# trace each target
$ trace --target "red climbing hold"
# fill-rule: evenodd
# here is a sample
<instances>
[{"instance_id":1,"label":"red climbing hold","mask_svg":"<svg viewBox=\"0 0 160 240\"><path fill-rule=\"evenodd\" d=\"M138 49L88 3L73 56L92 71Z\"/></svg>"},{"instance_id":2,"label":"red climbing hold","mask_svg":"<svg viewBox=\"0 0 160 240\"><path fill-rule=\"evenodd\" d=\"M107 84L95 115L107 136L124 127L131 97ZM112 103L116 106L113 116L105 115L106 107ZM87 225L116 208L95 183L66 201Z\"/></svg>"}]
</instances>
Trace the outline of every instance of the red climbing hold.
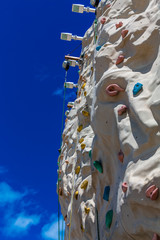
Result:
<instances>
[{"instance_id":1,"label":"red climbing hold","mask_svg":"<svg viewBox=\"0 0 160 240\"><path fill-rule=\"evenodd\" d=\"M121 163L123 163L124 157L124 155L121 149L118 154L118 157Z\"/></svg>"},{"instance_id":2,"label":"red climbing hold","mask_svg":"<svg viewBox=\"0 0 160 240\"><path fill-rule=\"evenodd\" d=\"M105 24L106 22L106 18L104 17L102 17L100 21L102 23L100 24Z\"/></svg>"},{"instance_id":3,"label":"red climbing hold","mask_svg":"<svg viewBox=\"0 0 160 240\"><path fill-rule=\"evenodd\" d=\"M121 36L122 34L122 38L126 38L124 37L128 34L128 30L124 29L123 31L122 29Z\"/></svg>"},{"instance_id":4,"label":"red climbing hold","mask_svg":"<svg viewBox=\"0 0 160 240\"><path fill-rule=\"evenodd\" d=\"M123 62L124 60L124 55L120 54L122 55L119 55L117 59L116 64L117 65Z\"/></svg>"},{"instance_id":5,"label":"red climbing hold","mask_svg":"<svg viewBox=\"0 0 160 240\"><path fill-rule=\"evenodd\" d=\"M156 234L155 233L152 239L153 240L160 240L160 237Z\"/></svg>"},{"instance_id":6,"label":"red climbing hold","mask_svg":"<svg viewBox=\"0 0 160 240\"><path fill-rule=\"evenodd\" d=\"M116 24L116 29L117 29L123 26L123 23L122 22L118 22L120 23Z\"/></svg>"},{"instance_id":7,"label":"red climbing hold","mask_svg":"<svg viewBox=\"0 0 160 240\"><path fill-rule=\"evenodd\" d=\"M122 185L122 191L125 193L127 191L128 187L127 183L125 181Z\"/></svg>"},{"instance_id":8,"label":"red climbing hold","mask_svg":"<svg viewBox=\"0 0 160 240\"><path fill-rule=\"evenodd\" d=\"M159 194L159 189L155 186L157 185L153 185L149 187L146 191L146 197L150 198L152 200L156 200L157 199Z\"/></svg>"},{"instance_id":9,"label":"red climbing hold","mask_svg":"<svg viewBox=\"0 0 160 240\"><path fill-rule=\"evenodd\" d=\"M118 110L118 115L121 115L127 111L127 107L124 105L122 105Z\"/></svg>"},{"instance_id":10,"label":"red climbing hold","mask_svg":"<svg viewBox=\"0 0 160 240\"><path fill-rule=\"evenodd\" d=\"M110 96L114 96L118 95L119 92L124 92L125 90L118 85L116 84L110 84L106 89L106 93Z\"/></svg>"}]
</instances>

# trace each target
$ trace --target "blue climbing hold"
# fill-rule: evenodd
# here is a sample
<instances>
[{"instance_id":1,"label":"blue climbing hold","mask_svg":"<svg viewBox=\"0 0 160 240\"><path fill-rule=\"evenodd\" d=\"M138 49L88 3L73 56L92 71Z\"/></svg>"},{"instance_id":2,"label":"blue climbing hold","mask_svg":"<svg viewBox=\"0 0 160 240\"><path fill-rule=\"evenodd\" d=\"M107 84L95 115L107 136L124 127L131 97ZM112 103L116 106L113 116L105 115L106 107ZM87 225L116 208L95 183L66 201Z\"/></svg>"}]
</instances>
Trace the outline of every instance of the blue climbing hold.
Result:
<instances>
[{"instance_id":1,"label":"blue climbing hold","mask_svg":"<svg viewBox=\"0 0 160 240\"><path fill-rule=\"evenodd\" d=\"M92 150L90 150L89 152L89 156L92 160Z\"/></svg>"},{"instance_id":2,"label":"blue climbing hold","mask_svg":"<svg viewBox=\"0 0 160 240\"><path fill-rule=\"evenodd\" d=\"M135 95L140 91L142 90L143 84L139 83L136 83L133 89L133 95Z\"/></svg>"},{"instance_id":3,"label":"blue climbing hold","mask_svg":"<svg viewBox=\"0 0 160 240\"><path fill-rule=\"evenodd\" d=\"M96 49L98 52L101 48L101 46L97 46Z\"/></svg>"},{"instance_id":4,"label":"blue climbing hold","mask_svg":"<svg viewBox=\"0 0 160 240\"><path fill-rule=\"evenodd\" d=\"M100 161L94 161L94 163L93 164L96 169L101 173L103 173L103 169L102 165Z\"/></svg>"},{"instance_id":5,"label":"blue climbing hold","mask_svg":"<svg viewBox=\"0 0 160 240\"><path fill-rule=\"evenodd\" d=\"M111 186L106 186L104 191L103 198L104 200L109 201L110 187Z\"/></svg>"}]
</instances>

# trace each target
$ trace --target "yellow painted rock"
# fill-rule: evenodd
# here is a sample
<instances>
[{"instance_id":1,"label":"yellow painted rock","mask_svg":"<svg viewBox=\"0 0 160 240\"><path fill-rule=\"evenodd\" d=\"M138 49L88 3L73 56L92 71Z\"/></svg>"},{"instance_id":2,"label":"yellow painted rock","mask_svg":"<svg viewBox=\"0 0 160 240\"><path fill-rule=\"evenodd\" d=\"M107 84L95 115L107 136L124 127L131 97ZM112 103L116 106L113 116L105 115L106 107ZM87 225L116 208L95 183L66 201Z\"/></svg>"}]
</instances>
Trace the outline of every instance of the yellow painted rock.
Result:
<instances>
[{"instance_id":1,"label":"yellow painted rock","mask_svg":"<svg viewBox=\"0 0 160 240\"><path fill-rule=\"evenodd\" d=\"M82 89L84 89L86 85L86 84L85 82L82 86Z\"/></svg>"},{"instance_id":2,"label":"yellow painted rock","mask_svg":"<svg viewBox=\"0 0 160 240\"><path fill-rule=\"evenodd\" d=\"M81 148L82 150L85 149L86 145L85 144L81 144Z\"/></svg>"},{"instance_id":3,"label":"yellow painted rock","mask_svg":"<svg viewBox=\"0 0 160 240\"><path fill-rule=\"evenodd\" d=\"M84 110L83 109L82 114L87 117L90 115L89 112L88 112Z\"/></svg>"},{"instance_id":4,"label":"yellow painted rock","mask_svg":"<svg viewBox=\"0 0 160 240\"><path fill-rule=\"evenodd\" d=\"M84 140L84 138L81 138L79 141L79 143L82 143Z\"/></svg>"},{"instance_id":5,"label":"yellow painted rock","mask_svg":"<svg viewBox=\"0 0 160 240\"><path fill-rule=\"evenodd\" d=\"M84 93L84 96L88 95L87 94L86 90Z\"/></svg>"},{"instance_id":6,"label":"yellow painted rock","mask_svg":"<svg viewBox=\"0 0 160 240\"><path fill-rule=\"evenodd\" d=\"M80 133L83 128L83 125L80 125L77 129L78 133L79 131Z\"/></svg>"},{"instance_id":7,"label":"yellow painted rock","mask_svg":"<svg viewBox=\"0 0 160 240\"><path fill-rule=\"evenodd\" d=\"M85 205L85 213L88 214L89 214L90 210L90 208L87 208Z\"/></svg>"},{"instance_id":8,"label":"yellow painted rock","mask_svg":"<svg viewBox=\"0 0 160 240\"><path fill-rule=\"evenodd\" d=\"M78 197L79 192L77 190L75 193L75 198L77 201Z\"/></svg>"},{"instance_id":9,"label":"yellow painted rock","mask_svg":"<svg viewBox=\"0 0 160 240\"><path fill-rule=\"evenodd\" d=\"M80 171L80 166L78 166L75 170L75 174L77 174L78 175Z\"/></svg>"},{"instance_id":10,"label":"yellow painted rock","mask_svg":"<svg viewBox=\"0 0 160 240\"><path fill-rule=\"evenodd\" d=\"M84 180L82 184L81 185L81 189L85 189L84 190L87 188L88 184L88 180Z\"/></svg>"}]
</instances>

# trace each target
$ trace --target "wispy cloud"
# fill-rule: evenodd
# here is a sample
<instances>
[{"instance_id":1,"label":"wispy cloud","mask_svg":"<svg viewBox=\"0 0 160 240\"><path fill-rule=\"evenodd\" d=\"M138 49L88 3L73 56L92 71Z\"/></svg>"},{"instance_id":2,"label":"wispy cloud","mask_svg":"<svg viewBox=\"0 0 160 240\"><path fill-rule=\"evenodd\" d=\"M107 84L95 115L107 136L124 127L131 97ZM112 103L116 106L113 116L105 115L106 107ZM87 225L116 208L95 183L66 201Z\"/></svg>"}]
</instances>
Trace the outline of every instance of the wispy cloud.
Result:
<instances>
[{"instance_id":1,"label":"wispy cloud","mask_svg":"<svg viewBox=\"0 0 160 240\"><path fill-rule=\"evenodd\" d=\"M9 218L7 222L7 223L3 229L3 235L7 236L8 237L18 237L20 234L20 236L25 235L28 233L31 227L31 226L39 224L41 216L39 215L27 215L23 212L14 217L10 218Z\"/></svg>"},{"instance_id":2,"label":"wispy cloud","mask_svg":"<svg viewBox=\"0 0 160 240\"><path fill-rule=\"evenodd\" d=\"M21 193L17 191L15 191L5 182L1 182L0 185L0 206L3 206L9 203L12 203L23 198L25 195L25 193Z\"/></svg>"},{"instance_id":3,"label":"wispy cloud","mask_svg":"<svg viewBox=\"0 0 160 240\"><path fill-rule=\"evenodd\" d=\"M54 97L54 95L61 96L63 97L64 89L63 88L59 88L55 90L52 94Z\"/></svg>"},{"instance_id":4,"label":"wispy cloud","mask_svg":"<svg viewBox=\"0 0 160 240\"><path fill-rule=\"evenodd\" d=\"M75 98L76 97L76 93L75 90L68 89L70 90L66 90L66 92L65 97L66 101L72 98ZM62 98L64 97L64 88L63 87L61 88L57 88L52 94L52 96L58 96Z\"/></svg>"},{"instance_id":5,"label":"wispy cloud","mask_svg":"<svg viewBox=\"0 0 160 240\"><path fill-rule=\"evenodd\" d=\"M56 213L55 215L54 213L51 217L50 222L47 224L43 226L42 230L42 234L41 234L43 239L48 240L58 240L58 221ZM64 218L62 217L60 218L61 222L65 220L62 219ZM64 234L64 232L62 233L62 232L61 230L60 234L63 234Z\"/></svg>"}]
</instances>

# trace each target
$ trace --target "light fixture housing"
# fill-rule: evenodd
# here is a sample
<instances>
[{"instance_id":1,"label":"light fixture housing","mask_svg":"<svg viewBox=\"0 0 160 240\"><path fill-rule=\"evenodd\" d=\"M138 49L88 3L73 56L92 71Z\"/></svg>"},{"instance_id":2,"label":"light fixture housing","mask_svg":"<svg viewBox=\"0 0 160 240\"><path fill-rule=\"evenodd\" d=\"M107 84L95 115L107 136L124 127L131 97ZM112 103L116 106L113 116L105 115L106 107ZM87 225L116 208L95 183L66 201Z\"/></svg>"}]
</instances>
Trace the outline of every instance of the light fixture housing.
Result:
<instances>
[{"instance_id":1,"label":"light fixture housing","mask_svg":"<svg viewBox=\"0 0 160 240\"><path fill-rule=\"evenodd\" d=\"M95 13L95 9L93 8L83 6L85 5L77 4L73 4L72 7L72 12L81 13L85 12L84 11L89 13L90 12Z\"/></svg>"},{"instance_id":2,"label":"light fixture housing","mask_svg":"<svg viewBox=\"0 0 160 240\"><path fill-rule=\"evenodd\" d=\"M62 32L60 37L62 41L63 40L70 41L73 39L74 40L78 40L82 41L83 39L84 38L76 35L72 35L71 33L66 33Z\"/></svg>"}]
</instances>

